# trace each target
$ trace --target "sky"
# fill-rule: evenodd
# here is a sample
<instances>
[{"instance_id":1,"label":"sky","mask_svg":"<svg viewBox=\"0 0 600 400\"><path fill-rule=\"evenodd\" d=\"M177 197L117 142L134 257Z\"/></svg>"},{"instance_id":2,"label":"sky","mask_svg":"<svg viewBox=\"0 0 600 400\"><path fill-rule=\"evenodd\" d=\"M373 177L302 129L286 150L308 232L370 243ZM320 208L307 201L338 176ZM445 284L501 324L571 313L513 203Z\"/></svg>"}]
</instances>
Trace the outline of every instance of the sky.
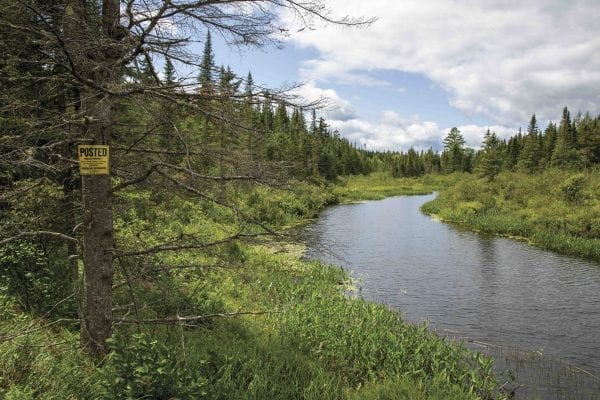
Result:
<instances>
[{"instance_id":1,"label":"sky","mask_svg":"<svg viewBox=\"0 0 600 400\"><path fill-rule=\"evenodd\" d=\"M441 141L451 127L458 127L470 147L478 147L487 128L506 138L525 128L534 112L542 129L550 121L558 122L564 106L568 106L572 114L588 111L596 116L600 110L600 0L367 0L326 0L334 16L361 16L378 18L370 27L353 28L317 23L310 29L301 29L293 18L283 16L292 34L277 47L243 50L229 48L213 36L216 63L228 65L242 77L251 71L256 83L274 87L294 83L303 83L296 93L309 100L327 96L329 107L320 112L331 127L352 142L371 150L406 150L410 147L441 150Z\"/></svg>"}]
</instances>

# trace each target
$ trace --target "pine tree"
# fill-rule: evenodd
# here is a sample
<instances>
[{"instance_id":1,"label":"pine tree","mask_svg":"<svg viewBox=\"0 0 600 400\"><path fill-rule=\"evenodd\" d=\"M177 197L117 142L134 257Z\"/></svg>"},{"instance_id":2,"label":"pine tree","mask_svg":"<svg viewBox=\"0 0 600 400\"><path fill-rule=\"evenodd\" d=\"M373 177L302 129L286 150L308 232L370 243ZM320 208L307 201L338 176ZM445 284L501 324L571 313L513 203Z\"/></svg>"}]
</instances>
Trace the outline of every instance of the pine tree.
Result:
<instances>
[{"instance_id":1,"label":"pine tree","mask_svg":"<svg viewBox=\"0 0 600 400\"><path fill-rule=\"evenodd\" d=\"M200 71L198 81L201 86L201 90L205 92L207 91L211 91L214 83L213 73L215 66L215 58L212 47L212 42L210 30L208 30L206 38L202 57L202 61L200 65Z\"/></svg>"},{"instance_id":2,"label":"pine tree","mask_svg":"<svg viewBox=\"0 0 600 400\"><path fill-rule=\"evenodd\" d=\"M478 161L477 169L481 175L492 181L501 170L502 166L502 157L500 149L500 141L495 133L496 132L490 132L489 127L484 137L482 148Z\"/></svg>"},{"instance_id":3,"label":"pine tree","mask_svg":"<svg viewBox=\"0 0 600 400\"><path fill-rule=\"evenodd\" d=\"M465 148L464 150L465 141L459 130L455 127L453 127L443 141L445 157L444 156L445 162L443 166L444 172L449 173L453 172L464 171L465 165Z\"/></svg>"},{"instance_id":4,"label":"pine tree","mask_svg":"<svg viewBox=\"0 0 600 400\"><path fill-rule=\"evenodd\" d=\"M252 72L248 72L244 87L244 93L246 100L248 103L252 103L253 99L254 81L253 77L251 73Z\"/></svg>"},{"instance_id":5,"label":"pine tree","mask_svg":"<svg viewBox=\"0 0 600 400\"><path fill-rule=\"evenodd\" d=\"M600 117L595 119L592 118L588 112L584 116L579 119L576 123L578 135L578 144L583 163L586 168L590 168L594 164L600 163Z\"/></svg>"},{"instance_id":6,"label":"pine tree","mask_svg":"<svg viewBox=\"0 0 600 400\"><path fill-rule=\"evenodd\" d=\"M164 72L165 82L168 86L173 84L175 80L175 75L174 77L175 71L174 66L172 62L170 57L166 57L165 60Z\"/></svg>"},{"instance_id":7,"label":"pine tree","mask_svg":"<svg viewBox=\"0 0 600 400\"><path fill-rule=\"evenodd\" d=\"M229 66L225 67L221 66L219 70L219 92L221 96L225 98L229 98L237 93L241 84L241 81L234 73Z\"/></svg>"},{"instance_id":8,"label":"pine tree","mask_svg":"<svg viewBox=\"0 0 600 400\"><path fill-rule=\"evenodd\" d=\"M311 120L309 129L309 133L313 135L315 135L317 131L317 120L316 111L317 110L313 109L311 115Z\"/></svg>"},{"instance_id":9,"label":"pine tree","mask_svg":"<svg viewBox=\"0 0 600 400\"><path fill-rule=\"evenodd\" d=\"M563 110L563 115L558 130L556 142L552 155L551 162L552 165L566 168L575 167L581 162L576 147L576 134L570 118L570 113L566 106Z\"/></svg>"},{"instance_id":10,"label":"pine tree","mask_svg":"<svg viewBox=\"0 0 600 400\"><path fill-rule=\"evenodd\" d=\"M540 145L539 132L535 114L533 114L529 124L527 134L523 139L523 146L518 158L517 164L517 168L522 171L530 173L534 172L537 168L542 155L542 149Z\"/></svg>"},{"instance_id":11,"label":"pine tree","mask_svg":"<svg viewBox=\"0 0 600 400\"><path fill-rule=\"evenodd\" d=\"M544 131L543 138L543 144L542 148L543 152L543 159L546 165L550 165L550 164L556 143L557 135L557 129L554 123L550 122Z\"/></svg>"}]
</instances>

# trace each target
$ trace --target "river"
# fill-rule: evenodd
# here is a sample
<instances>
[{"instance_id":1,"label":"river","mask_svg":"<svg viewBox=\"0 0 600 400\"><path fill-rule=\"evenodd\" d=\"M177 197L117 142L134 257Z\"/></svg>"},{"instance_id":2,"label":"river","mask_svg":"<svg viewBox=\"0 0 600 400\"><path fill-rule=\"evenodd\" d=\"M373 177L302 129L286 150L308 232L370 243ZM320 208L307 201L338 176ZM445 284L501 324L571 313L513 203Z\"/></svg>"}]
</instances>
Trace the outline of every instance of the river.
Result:
<instances>
[{"instance_id":1,"label":"river","mask_svg":"<svg viewBox=\"0 0 600 400\"><path fill-rule=\"evenodd\" d=\"M362 296L400 310L407 320L418 323L427 321L432 329L443 335L464 341L467 346L496 357L499 380L508 380L508 369L517 377L506 386L515 388L515 398L569 399L600 399L600 264L551 253L511 239L486 236L454 228L420 213L420 206L434 197L429 195L393 197L378 201L328 207L307 230L307 257L343 266L356 279Z\"/></svg>"}]
</instances>

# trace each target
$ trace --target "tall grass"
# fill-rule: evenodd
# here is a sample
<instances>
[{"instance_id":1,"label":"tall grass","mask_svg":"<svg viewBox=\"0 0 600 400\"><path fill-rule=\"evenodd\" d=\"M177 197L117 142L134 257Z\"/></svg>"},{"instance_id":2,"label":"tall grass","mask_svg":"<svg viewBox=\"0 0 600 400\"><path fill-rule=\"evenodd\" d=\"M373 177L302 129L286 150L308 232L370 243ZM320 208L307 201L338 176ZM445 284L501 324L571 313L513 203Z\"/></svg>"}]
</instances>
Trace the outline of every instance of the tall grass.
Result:
<instances>
[{"instance_id":1,"label":"tall grass","mask_svg":"<svg viewBox=\"0 0 600 400\"><path fill-rule=\"evenodd\" d=\"M366 200L379 200L389 196L406 195L418 195L429 194L450 184L455 179L454 175L449 177L440 175L427 175L417 178L395 178L386 172L377 172L367 176L361 175L345 177L341 177L333 189L334 195L343 203Z\"/></svg>"},{"instance_id":2,"label":"tall grass","mask_svg":"<svg viewBox=\"0 0 600 400\"><path fill-rule=\"evenodd\" d=\"M508 236L527 241L537 246L564 254L577 256L600 261L600 176L591 173L573 175L569 172L557 170L547 170L538 175L529 175L506 172L499 175L491 182L471 176L464 176L453 185L442 191L436 199L422 206L422 211L428 214L434 214L441 219L477 231Z\"/></svg>"},{"instance_id":3,"label":"tall grass","mask_svg":"<svg viewBox=\"0 0 600 400\"><path fill-rule=\"evenodd\" d=\"M352 295L347 275L338 268L314 262L301 262L297 253L281 253L270 241L259 243L231 243L202 251L190 251L136 258L118 263L115 273L114 303L117 308L137 318L154 318L164 315L201 315L235 311L256 313L231 319L210 318L192 326L116 326L110 354L99 366L78 350L77 325L70 330L42 318L29 317L4 291L0 293L0 335L35 328L31 333L0 342L0 397L11 399L126 399L149 398L263 399L466 399L487 398L494 395L495 385L491 360L437 336L425 327L405 323L399 313ZM206 203L165 193L122 192L115 207L118 246L126 250L143 244L149 247L178 235L192 235L209 240L221 238L240 227L235 214ZM261 188L226 193L242 212L277 229L285 228L314 215L326 203L359 196L359 186L364 178L346 181L346 188L336 194L316 186L303 186L297 191L277 191ZM401 191L415 193L440 187L437 178L406 180ZM397 181L380 175L371 182L370 193L388 194Z\"/></svg>"}]
</instances>

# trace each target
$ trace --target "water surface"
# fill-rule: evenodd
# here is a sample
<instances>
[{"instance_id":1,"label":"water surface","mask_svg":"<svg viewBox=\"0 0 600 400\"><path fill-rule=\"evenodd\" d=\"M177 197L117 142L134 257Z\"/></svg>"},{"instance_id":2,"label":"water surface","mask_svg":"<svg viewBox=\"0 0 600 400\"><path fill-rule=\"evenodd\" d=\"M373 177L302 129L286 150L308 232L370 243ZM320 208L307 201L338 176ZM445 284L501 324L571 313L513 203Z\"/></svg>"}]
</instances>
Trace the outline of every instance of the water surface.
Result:
<instances>
[{"instance_id":1,"label":"water surface","mask_svg":"<svg viewBox=\"0 0 600 400\"><path fill-rule=\"evenodd\" d=\"M406 319L415 322L428 321L431 327L442 334L463 340L470 346L498 357L498 369L509 368L519 373L519 384L525 385L516 391L517 397L548 398L600 398L600 349L600 265L538 249L510 239L485 236L453 228L420 213L419 207L434 196L394 197L379 201L329 207L309 229L307 258L315 258L341 265L360 280L361 295L400 309Z\"/></svg>"}]
</instances>

